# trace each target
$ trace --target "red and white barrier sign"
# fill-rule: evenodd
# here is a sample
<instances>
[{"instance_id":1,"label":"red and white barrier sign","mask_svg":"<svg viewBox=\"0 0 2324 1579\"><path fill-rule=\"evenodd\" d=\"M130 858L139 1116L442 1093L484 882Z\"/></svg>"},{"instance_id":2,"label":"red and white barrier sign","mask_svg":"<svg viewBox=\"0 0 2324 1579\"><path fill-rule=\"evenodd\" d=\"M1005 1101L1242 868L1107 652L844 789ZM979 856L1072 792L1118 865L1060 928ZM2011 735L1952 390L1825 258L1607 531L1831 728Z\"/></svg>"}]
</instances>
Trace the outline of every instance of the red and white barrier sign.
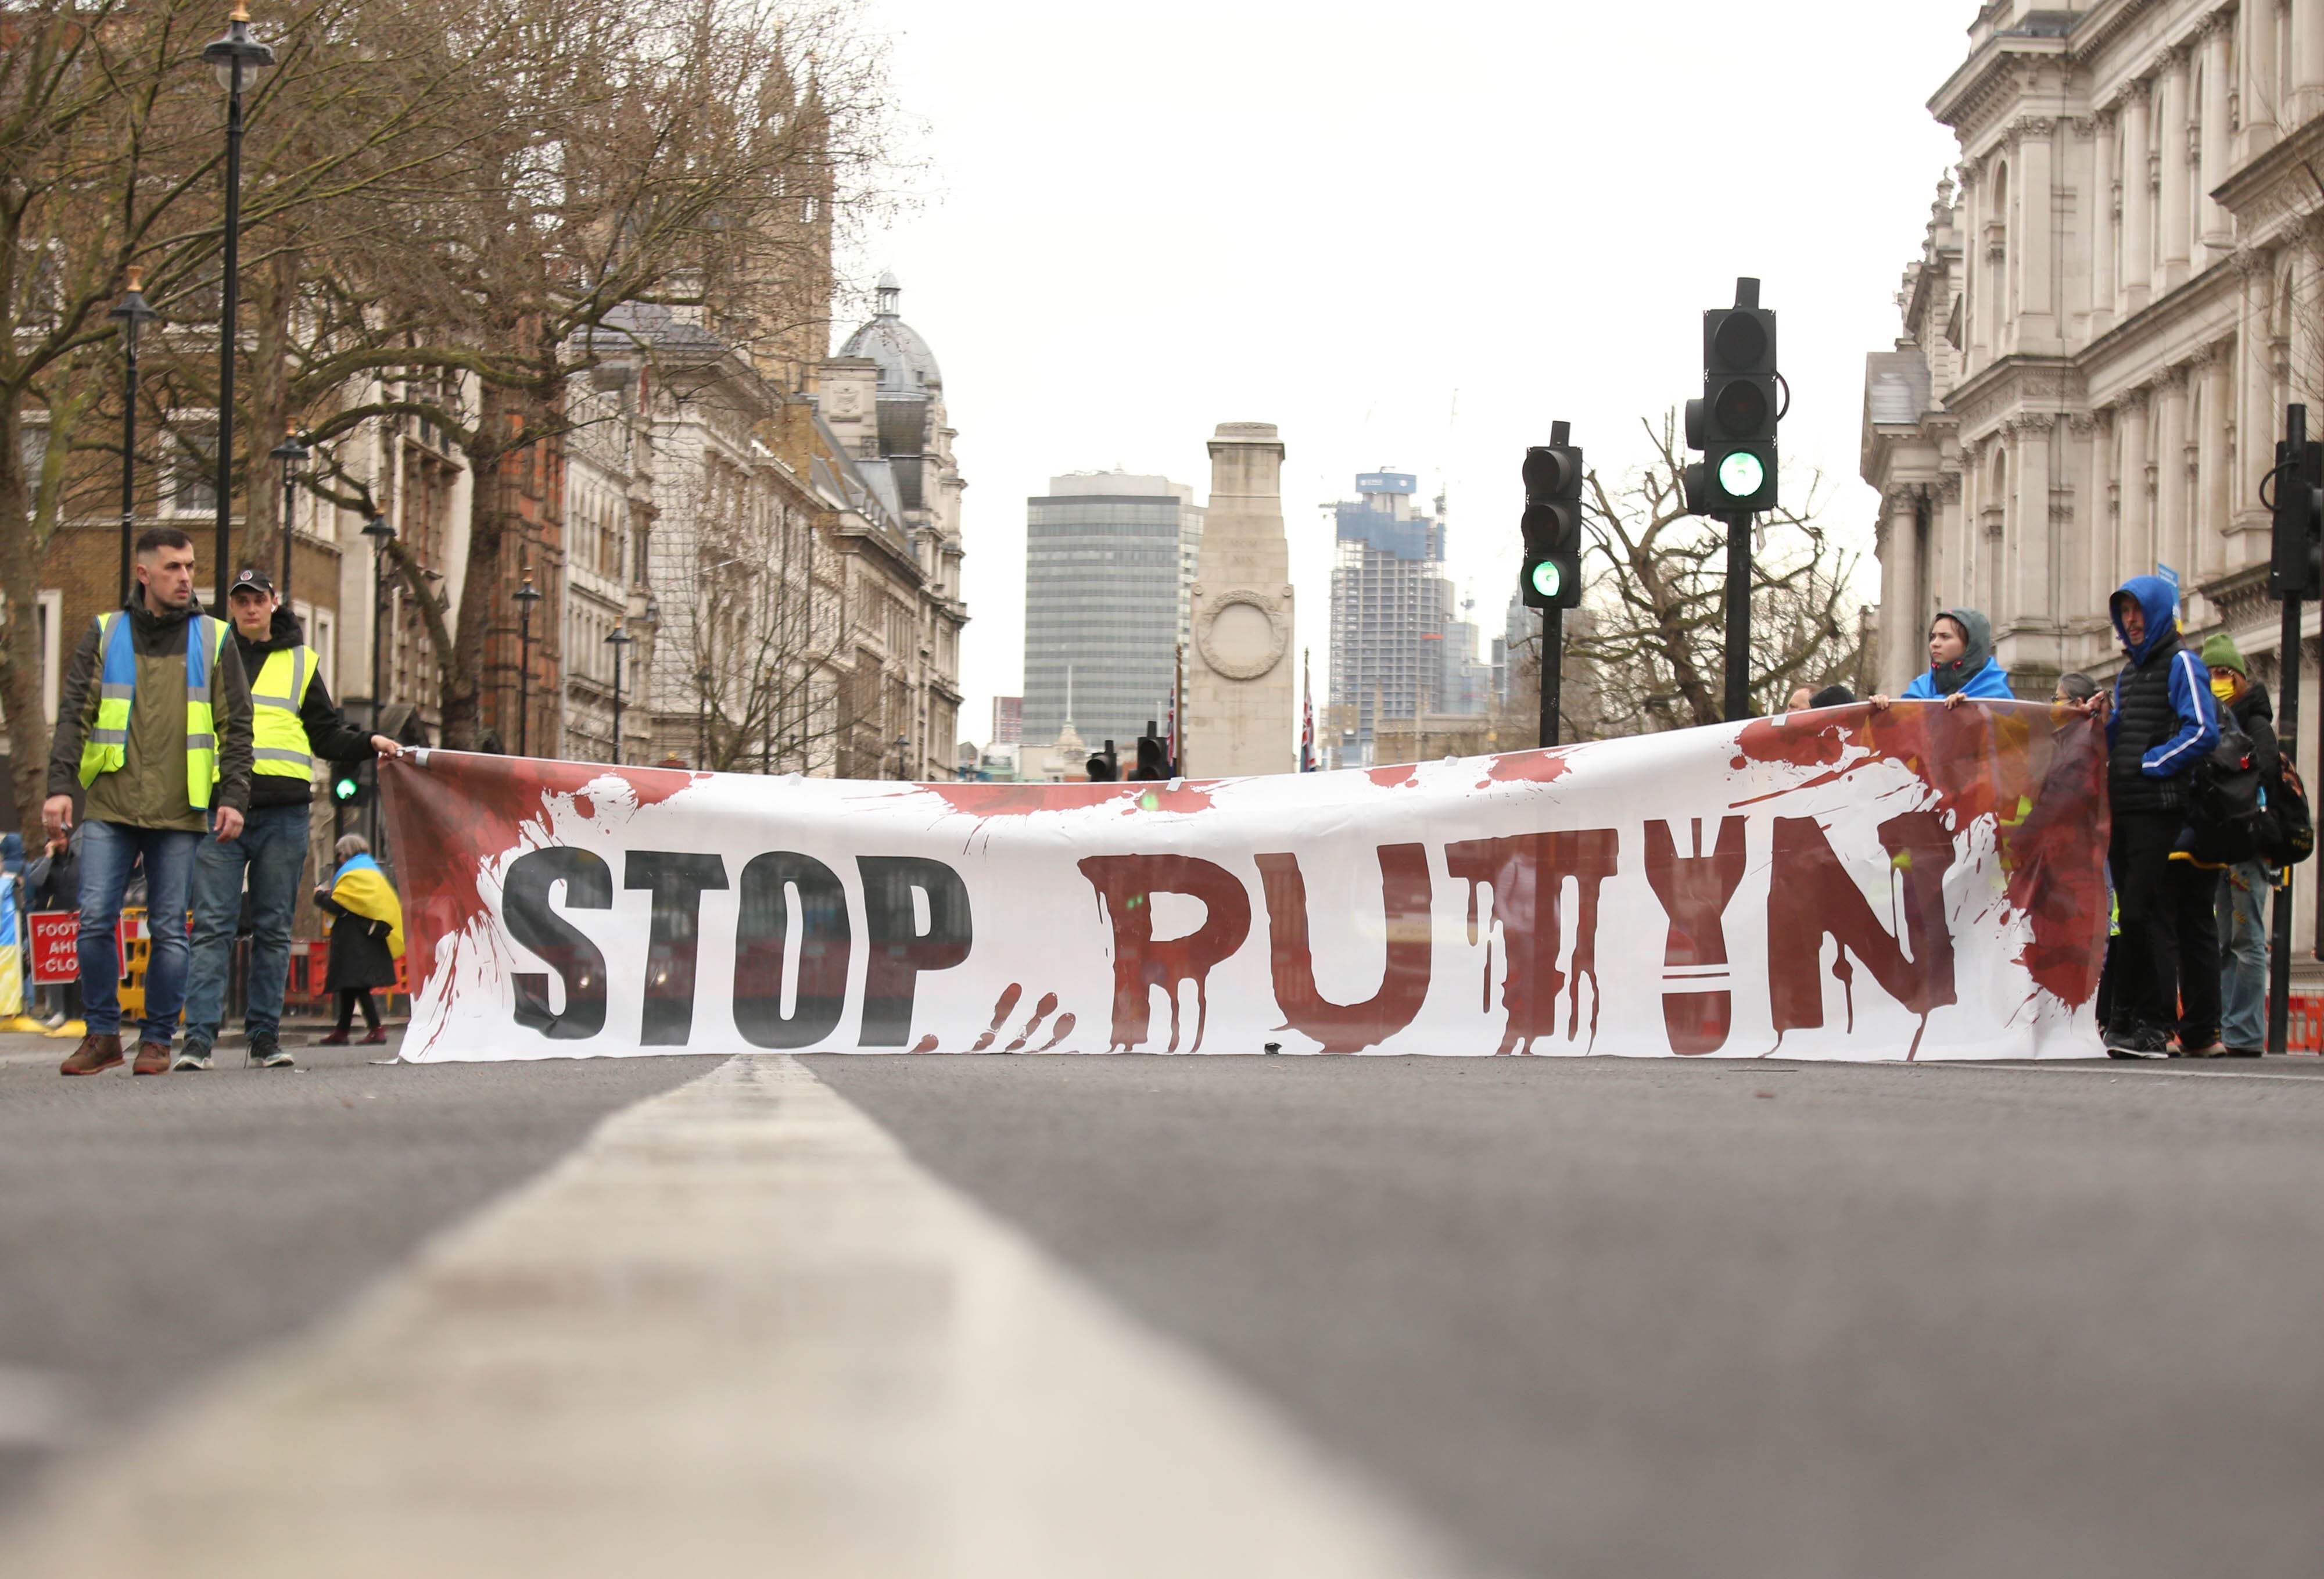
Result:
<instances>
[{"instance_id":1,"label":"red and white barrier sign","mask_svg":"<svg viewBox=\"0 0 2324 1579\"><path fill-rule=\"evenodd\" d=\"M430 752L382 766L416 983L407 1057L427 1059L751 1050L1604 1053L1846 1057L2088 1056L2107 911L2103 734L2087 718L2031 704L1900 705L1882 715L1859 706L1569 748L1367 771L1164 784L964 785L766 779Z\"/></svg>"},{"instance_id":2,"label":"red and white barrier sign","mask_svg":"<svg viewBox=\"0 0 2324 1579\"><path fill-rule=\"evenodd\" d=\"M78 912L33 912L26 918L30 945L27 958L31 981L37 985L55 984L78 980Z\"/></svg>"}]
</instances>

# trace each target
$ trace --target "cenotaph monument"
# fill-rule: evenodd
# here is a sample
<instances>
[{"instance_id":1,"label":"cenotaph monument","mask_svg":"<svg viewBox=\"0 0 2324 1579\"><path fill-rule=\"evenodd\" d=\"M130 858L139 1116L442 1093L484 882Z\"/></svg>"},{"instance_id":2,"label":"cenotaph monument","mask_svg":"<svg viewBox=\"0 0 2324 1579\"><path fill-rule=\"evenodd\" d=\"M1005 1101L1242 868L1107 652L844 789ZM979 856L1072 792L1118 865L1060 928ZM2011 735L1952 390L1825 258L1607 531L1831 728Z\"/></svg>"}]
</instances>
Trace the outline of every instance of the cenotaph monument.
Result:
<instances>
[{"instance_id":1,"label":"cenotaph monument","mask_svg":"<svg viewBox=\"0 0 2324 1579\"><path fill-rule=\"evenodd\" d=\"M1288 658L1293 636L1294 596L1279 493L1284 448L1272 423L1220 423L1208 447L1213 470L1191 601L1192 651L1187 654L1184 767L1189 774L1204 778L1287 772L1296 769L1294 677Z\"/></svg>"}]
</instances>

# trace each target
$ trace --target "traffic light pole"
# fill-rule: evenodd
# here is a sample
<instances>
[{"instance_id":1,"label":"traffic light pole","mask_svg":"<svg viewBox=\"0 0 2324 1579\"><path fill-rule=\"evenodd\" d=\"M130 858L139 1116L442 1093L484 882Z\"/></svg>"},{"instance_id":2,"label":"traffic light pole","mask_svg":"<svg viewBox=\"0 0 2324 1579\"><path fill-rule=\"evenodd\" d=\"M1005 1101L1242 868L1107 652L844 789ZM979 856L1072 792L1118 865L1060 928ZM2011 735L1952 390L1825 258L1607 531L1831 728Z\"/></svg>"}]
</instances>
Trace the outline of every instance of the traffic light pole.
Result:
<instances>
[{"instance_id":1,"label":"traffic light pole","mask_svg":"<svg viewBox=\"0 0 2324 1579\"><path fill-rule=\"evenodd\" d=\"M2267 1036L2269 1052L2282 1055L2288 1049L2288 1015L2292 936L2293 896L2287 869L2285 881L2275 891L2273 909ZM2282 598L2277 724L2282 751L2296 762L2299 735L2302 599L2295 595Z\"/></svg>"},{"instance_id":2,"label":"traffic light pole","mask_svg":"<svg viewBox=\"0 0 2324 1579\"><path fill-rule=\"evenodd\" d=\"M1749 660L1750 615L1748 599L1751 583L1751 513L1729 512L1722 516L1729 529L1725 597L1724 672L1724 717L1729 721L1738 721L1749 716Z\"/></svg>"},{"instance_id":3,"label":"traffic light pole","mask_svg":"<svg viewBox=\"0 0 2324 1579\"><path fill-rule=\"evenodd\" d=\"M1539 738L1542 748L1556 747L1560 743L1560 714L1562 699L1563 607L1554 606L1542 609L1540 707L1539 712Z\"/></svg>"},{"instance_id":4,"label":"traffic light pole","mask_svg":"<svg viewBox=\"0 0 2324 1579\"><path fill-rule=\"evenodd\" d=\"M2294 592L2282 598L2276 725L2281 749L2297 763L2301 664L2303 599ZM2268 995L2267 1051L2279 1055L2288 1050L2288 1021L2293 914L2293 889L2288 880L2273 894ZM2293 476L2276 476L2275 489L2303 484L2301 461L2306 448L2306 407L2296 403L2287 407L2285 439Z\"/></svg>"}]
</instances>

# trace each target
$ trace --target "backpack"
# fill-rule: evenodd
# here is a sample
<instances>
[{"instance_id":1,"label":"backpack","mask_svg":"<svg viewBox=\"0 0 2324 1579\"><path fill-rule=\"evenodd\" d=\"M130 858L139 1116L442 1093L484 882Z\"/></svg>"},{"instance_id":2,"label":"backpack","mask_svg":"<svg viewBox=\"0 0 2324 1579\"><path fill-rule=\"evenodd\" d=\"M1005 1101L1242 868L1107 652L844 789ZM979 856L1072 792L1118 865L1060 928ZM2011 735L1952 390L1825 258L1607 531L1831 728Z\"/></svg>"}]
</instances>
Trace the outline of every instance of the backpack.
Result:
<instances>
[{"instance_id":1,"label":"backpack","mask_svg":"<svg viewBox=\"0 0 2324 1579\"><path fill-rule=\"evenodd\" d=\"M2207 865L2233 865L2272 853L2279 834L2275 817L2272 816L2251 739L2228 719L2221 719L2218 745L2195 769L2189 823L2192 836L2189 849L2196 862Z\"/></svg>"},{"instance_id":2,"label":"backpack","mask_svg":"<svg viewBox=\"0 0 2324 1579\"><path fill-rule=\"evenodd\" d=\"M2314 826L2305 790L2292 764L2288 760L2282 762L2275 782L2267 788L2267 799L2275 825L2275 848L2269 854L2275 863L2287 867L2305 861L2313 854L2315 847Z\"/></svg>"}]
</instances>

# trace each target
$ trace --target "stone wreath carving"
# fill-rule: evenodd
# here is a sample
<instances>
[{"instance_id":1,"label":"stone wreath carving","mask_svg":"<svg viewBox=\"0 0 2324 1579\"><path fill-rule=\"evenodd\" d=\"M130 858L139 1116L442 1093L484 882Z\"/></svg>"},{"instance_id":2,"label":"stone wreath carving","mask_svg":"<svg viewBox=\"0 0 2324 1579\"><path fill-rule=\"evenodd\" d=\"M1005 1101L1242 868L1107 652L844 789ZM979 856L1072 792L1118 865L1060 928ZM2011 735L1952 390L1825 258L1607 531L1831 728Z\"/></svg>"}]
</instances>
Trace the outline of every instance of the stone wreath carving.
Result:
<instances>
[{"instance_id":1,"label":"stone wreath carving","mask_svg":"<svg viewBox=\"0 0 2324 1579\"><path fill-rule=\"evenodd\" d=\"M1267 675L1280 662L1287 647L1289 632L1278 600L1259 587L1239 586L1223 589L1205 605L1196 623L1195 642L1206 663L1215 672L1231 680L1252 680ZM1264 637L1249 614L1235 614L1238 609L1251 609L1264 623ZM1223 637L1218 628L1222 616L1228 616L1228 632ZM1252 650L1263 645L1263 654Z\"/></svg>"}]
</instances>

